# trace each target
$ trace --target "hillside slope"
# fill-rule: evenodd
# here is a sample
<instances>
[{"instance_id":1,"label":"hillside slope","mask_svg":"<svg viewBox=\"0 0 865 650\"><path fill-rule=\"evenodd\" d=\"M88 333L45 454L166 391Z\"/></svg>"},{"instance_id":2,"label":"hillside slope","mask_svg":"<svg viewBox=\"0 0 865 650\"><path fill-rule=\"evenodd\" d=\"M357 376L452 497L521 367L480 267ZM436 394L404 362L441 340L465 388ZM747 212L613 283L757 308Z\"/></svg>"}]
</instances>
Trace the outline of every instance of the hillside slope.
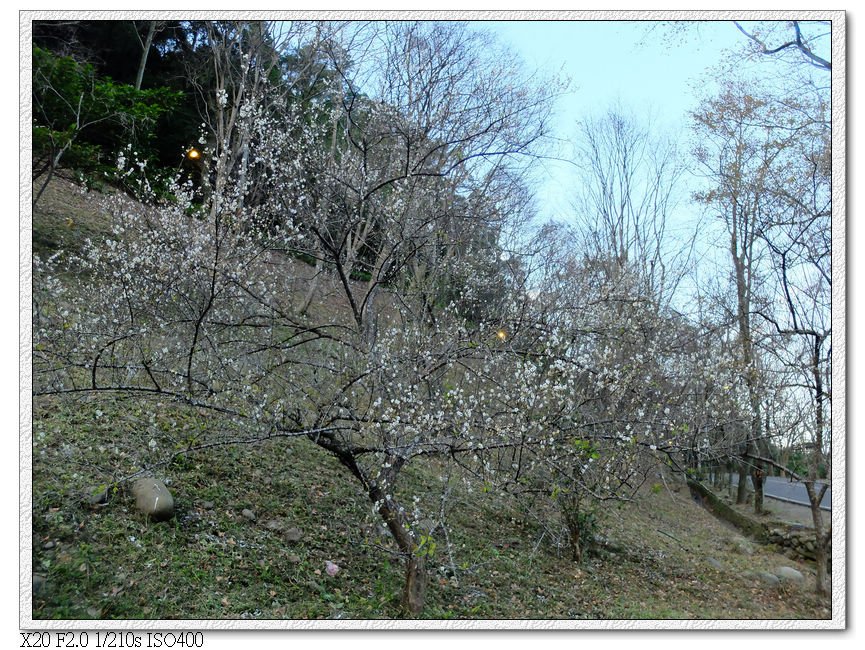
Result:
<instances>
[{"instance_id":1,"label":"hillside slope","mask_svg":"<svg viewBox=\"0 0 865 650\"><path fill-rule=\"evenodd\" d=\"M33 617L37 619L280 619L335 618L366 619L398 617L402 574L394 547L382 533L366 499L338 462L308 441L277 439L258 444L224 444L159 464L160 460L211 434L226 442L245 438L247 433L213 414L163 402L97 395L78 397L39 397L33 403ZM681 483L661 475L633 502L601 510L597 548L578 566L553 544L547 531L556 526L555 514L542 505L529 512L506 495L469 493L455 477L446 501L428 487L441 481L433 463L408 469L402 489L407 502L416 494L425 512L448 514L449 527L434 529L433 574L424 616L435 619L804 619L829 618L831 603L812 594L813 568L749 541L696 504ZM45 250L104 232L108 224L98 211L98 193L83 194L70 182L57 181L34 214L34 248ZM136 511L124 480L143 470L165 481L173 493L178 513L169 523L149 523ZM804 573L806 583L773 582L765 575L785 565ZM93 497L120 480L105 500ZM327 572L328 561L340 567L334 576Z\"/></svg>"}]
</instances>

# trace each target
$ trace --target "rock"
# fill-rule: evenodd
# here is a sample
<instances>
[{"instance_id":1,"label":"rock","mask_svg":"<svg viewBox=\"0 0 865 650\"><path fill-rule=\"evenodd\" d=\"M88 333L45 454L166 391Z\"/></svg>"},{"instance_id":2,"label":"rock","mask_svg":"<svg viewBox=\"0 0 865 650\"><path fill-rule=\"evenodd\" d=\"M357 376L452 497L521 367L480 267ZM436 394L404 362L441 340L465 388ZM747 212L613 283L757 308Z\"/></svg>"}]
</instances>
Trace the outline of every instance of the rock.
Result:
<instances>
[{"instance_id":1,"label":"rock","mask_svg":"<svg viewBox=\"0 0 865 650\"><path fill-rule=\"evenodd\" d=\"M108 488L87 493L87 500L89 504L94 506L108 504Z\"/></svg>"},{"instance_id":2,"label":"rock","mask_svg":"<svg viewBox=\"0 0 865 650\"><path fill-rule=\"evenodd\" d=\"M207 510L211 510L214 509L215 505L213 502L209 501L203 501L201 505L203 509Z\"/></svg>"},{"instance_id":3,"label":"rock","mask_svg":"<svg viewBox=\"0 0 865 650\"><path fill-rule=\"evenodd\" d=\"M174 516L174 500L171 494L163 482L152 478L143 478L138 480L133 484L132 493L136 500L136 507L155 521L164 521L170 519Z\"/></svg>"},{"instance_id":4,"label":"rock","mask_svg":"<svg viewBox=\"0 0 865 650\"><path fill-rule=\"evenodd\" d=\"M241 513L243 517L252 521L255 521L256 519L254 512L249 509L243 509Z\"/></svg>"},{"instance_id":5,"label":"rock","mask_svg":"<svg viewBox=\"0 0 865 650\"><path fill-rule=\"evenodd\" d=\"M800 584L804 583L805 579L804 575L799 571L791 567L785 566L781 566L774 569L772 573L782 581Z\"/></svg>"},{"instance_id":6,"label":"rock","mask_svg":"<svg viewBox=\"0 0 865 650\"><path fill-rule=\"evenodd\" d=\"M766 584L770 586L775 587L779 586L781 582L779 578L775 574L764 571L756 573L757 578Z\"/></svg>"},{"instance_id":7,"label":"rock","mask_svg":"<svg viewBox=\"0 0 865 650\"><path fill-rule=\"evenodd\" d=\"M42 545L42 549L45 550L51 550L55 548L56 544L53 540L49 540Z\"/></svg>"},{"instance_id":8,"label":"rock","mask_svg":"<svg viewBox=\"0 0 865 650\"><path fill-rule=\"evenodd\" d=\"M291 543L295 543L301 540L302 536L302 532L299 528L293 527L288 529L284 532L284 536L285 540Z\"/></svg>"},{"instance_id":9,"label":"rock","mask_svg":"<svg viewBox=\"0 0 865 650\"><path fill-rule=\"evenodd\" d=\"M288 557L288 561L293 564L299 564L301 563L301 559L299 556L295 555L291 555Z\"/></svg>"},{"instance_id":10,"label":"rock","mask_svg":"<svg viewBox=\"0 0 865 650\"><path fill-rule=\"evenodd\" d=\"M277 520L270 520L266 522L265 526L268 530L275 531L279 531L284 528L284 524Z\"/></svg>"},{"instance_id":11,"label":"rock","mask_svg":"<svg viewBox=\"0 0 865 650\"><path fill-rule=\"evenodd\" d=\"M33 595L41 593L45 588L46 584L46 580L45 576L39 574L33 573L32 591Z\"/></svg>"},{"instance_id":12,"label":"rock","mask_svg":"<svg viewBox=\"0 0 865 650\"><path fill-rule=\"evenodd\" d=\"M706 558L707 563L715 569L719 570L723 569L723 565L720 561L713 557Z\"/></svg>"}]
</instances>

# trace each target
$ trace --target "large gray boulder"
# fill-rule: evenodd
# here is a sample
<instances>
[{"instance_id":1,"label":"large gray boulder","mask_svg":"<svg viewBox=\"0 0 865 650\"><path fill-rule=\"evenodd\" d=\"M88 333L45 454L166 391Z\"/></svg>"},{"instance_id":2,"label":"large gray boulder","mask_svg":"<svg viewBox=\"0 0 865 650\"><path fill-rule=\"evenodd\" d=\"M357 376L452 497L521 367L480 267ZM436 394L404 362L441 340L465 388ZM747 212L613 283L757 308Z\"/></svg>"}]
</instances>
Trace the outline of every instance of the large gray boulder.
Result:
<instances>
[{"instance_id":1,"label":"large gray boulder","mask_svg":"<svg viewBox=\"0 0 865 650\"><path fill-rule=\"evenodd\" d=\"M790 582L798 584L804 583L805 577L799 570L786 566L779 566L772 571L782 582Z\"/></svg>"},{"instance_id":2,"label":"large gray boulder","mask_svg":"<svg viewBox=\"0 0 865 650\"><path fill-rule=\"evenodd\" d=\"M759 572L755 575L758 579L769 586L775 587L779 586L781 581L777 576L772 573L764 571Z\"/></svg>"},{"instance_id":3,"label":"large gray boulder","mask_svg":"<svg viewBox=\"0 0 865 650\"><path fill-rule=\"evenodd\" d=\"M132 493L136 501L136 507L155 521L165 521L174 517L174 499L166 486L161 481L151 478L143 478L138 480L133 484Z\"/></svg>"}]
</instances>

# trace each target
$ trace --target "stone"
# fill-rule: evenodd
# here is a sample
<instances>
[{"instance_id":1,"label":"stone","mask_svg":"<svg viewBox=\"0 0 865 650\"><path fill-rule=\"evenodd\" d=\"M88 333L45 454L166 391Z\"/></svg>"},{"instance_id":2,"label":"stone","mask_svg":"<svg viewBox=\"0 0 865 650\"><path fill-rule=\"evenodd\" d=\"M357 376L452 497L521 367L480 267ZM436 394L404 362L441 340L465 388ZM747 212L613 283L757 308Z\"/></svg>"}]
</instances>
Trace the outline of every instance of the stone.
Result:
<instances>
[{"instance_id":1,"label":"stone","mask_svg":"<svg viewBox=\"0 0 865 650\"><path fill-rule=\"evenodd\" d=\"M45 576L39 574L33 573L32 591L33 595L41 593L45 588L46 584L46 580Z\"/></svg>"},{"instance_id":2,"label":"stone","mask_svg":"<svg viewBox=\"0 0 865 650\"><path fill-rule=\"evenodd\" d=\"M756 573L757 578L769 586L776 587L780 585L781 581L777 576L772 573L764 571Z\"/></svg>"},{"instance_id":3,"label":"stone","mask_svg":"<svg viewBox=\"0 0 865 650\"><path fill-rule=\"evenodd\" d=\"M285 540L291 543L295 543L301 540L302 536L302 532L299 528L293 527L288 529L284 532L284 536Z\"/></svg>"},{"instance_id":4,"label":"stone","mask_svg":"<svg viewBox=\"0 0 865 650\"><path fill-rule=\"evenodd\" d=\"M775 567L772 573L782 581L800 584L804 583L805 579L804 575L796 569L786 566Z\"/></svg>"},{"instance_id":5,"label":"stone","mask_svg":"<svg viewBox=\"0 0 865 650\"><path fill-rule=\"evenodd\" d=\"M45 550L51 550L55 548L56 544L53 540L49 540L42 545L42 549Z\"/></svg>"},{"instance_id":6,"label":"stone","mask_svg":"<svg viewBox=\"0 0 865 650\"><path fill-rule=\"evenodd\" d=\"M723 569L723 565L720 561L713 557L706 558L707 563L715 569L719 570Z\"/></svg>"},{"instance_id":7,"label":"stone","mask_svg":"<svg viewBox=\"0 0 865 650\"><path fill-rule=\"evenodd\" d=\"M278 520L270 520L266 522L265 526L268 530L275 531L279 531L284 528L284 524Z\"/></svg>"},{"instance_id":8,"label":"stone","mask_svg":"<svg viewBox=\"0 0 865 650\"><path fill-rule=\"evenodd\" d=\"M136 501L136 507L154 521L165 521L171 519L174 515L174 501L173 497L163 482L152 478L143 478L138 480L133 484L132 493Z\"/></svg>"},{"instance_id":9,"label":"stone","mask_svg":"<svg viewBox=\"0 0 865 650\"><path fill-rule=\"evenodd\" d=\"M215 505L212 501L203 501L201 505L203 509L207 510L211 510L214 509Z\"/></svg>"},{"instance_id":10,"label":"stone","mask_svg":"<svg viewBox=\"0 0 865 650\"><path fill-rule=\"evenodd\" d=\"M108 503L108 489L97 490L90 492L87 496L87 500L89 504L93 506L104 505Z\"/></svg>"},{"instance_id":11,"label":"stone","mask_svg":"<svg viewBox=\"0 0 865 650\"><path fill-rule=\"evenodd\" d=\"M253 511L249 509L243 509L241 513L243 517L252 521L256 521L256 517Z\"/></svg>"}]
</instances>

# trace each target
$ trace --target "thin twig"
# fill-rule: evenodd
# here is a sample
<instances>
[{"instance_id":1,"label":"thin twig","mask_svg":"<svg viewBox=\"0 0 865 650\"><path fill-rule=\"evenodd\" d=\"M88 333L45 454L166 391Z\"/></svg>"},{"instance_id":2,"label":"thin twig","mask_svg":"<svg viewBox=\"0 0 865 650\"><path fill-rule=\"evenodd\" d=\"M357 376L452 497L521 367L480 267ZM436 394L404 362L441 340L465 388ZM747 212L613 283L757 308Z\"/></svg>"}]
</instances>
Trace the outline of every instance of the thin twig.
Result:
<instances>
[{"instance_id":1,"label":"thin twig","mask_svg":"<svg viewBox=\"0 0 865 650\"><path fill-rule=\"evenodd\" d=\"M656 529L656 531L677 542L684 551L689 552L691 550L684 546L684 544L678 539L672 535L660 529Z\"/></svg>"}]
</instances>

